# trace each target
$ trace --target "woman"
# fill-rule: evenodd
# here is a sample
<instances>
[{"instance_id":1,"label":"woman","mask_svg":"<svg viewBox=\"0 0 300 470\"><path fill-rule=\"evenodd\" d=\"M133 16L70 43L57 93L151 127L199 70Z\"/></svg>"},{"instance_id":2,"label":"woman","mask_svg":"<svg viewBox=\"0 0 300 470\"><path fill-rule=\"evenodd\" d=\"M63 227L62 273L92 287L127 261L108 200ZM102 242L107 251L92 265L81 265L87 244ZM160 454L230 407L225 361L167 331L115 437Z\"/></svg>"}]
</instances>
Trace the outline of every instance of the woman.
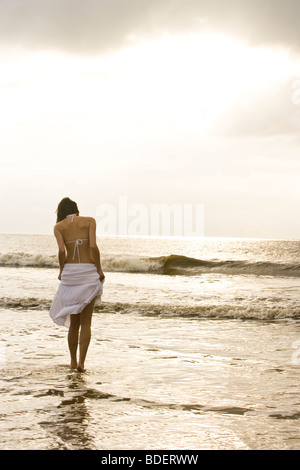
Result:
<instances>
[{"instance_id":1,"label":"woman","mask_svg":"<svg viewBox=\"0 0 300 470\"><path fill-rule=\"evenodd\" d=\"M101 268L100 253L96 241L96 223L94 218L79 216L77 204L68 198L63 198L59 204L57 210L57 222L54 228L54 233L58 246L58 256L60 272L58 278L61 282L52 303L49 314L55 323L69 327L68 338L68 343L71 359L71 367L80 371L84 371L84 364L91 336L91 322L94 305L100 303L105 277ZM77 356L78 338L79 340L79 360L77 363Z\"/></svg>"}]
</instances>

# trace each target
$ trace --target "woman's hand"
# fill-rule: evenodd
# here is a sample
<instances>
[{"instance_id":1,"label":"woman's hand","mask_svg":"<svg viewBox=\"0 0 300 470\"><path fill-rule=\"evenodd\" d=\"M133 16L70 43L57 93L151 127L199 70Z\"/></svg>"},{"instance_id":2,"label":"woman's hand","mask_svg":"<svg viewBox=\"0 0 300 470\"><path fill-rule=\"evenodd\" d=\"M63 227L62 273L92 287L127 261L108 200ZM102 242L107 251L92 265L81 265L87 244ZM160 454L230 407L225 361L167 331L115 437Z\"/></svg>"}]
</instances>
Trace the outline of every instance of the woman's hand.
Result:
<instances>
[{"instance_id":1,"label":"woman's hand","mask_svg":"<svg viewBox=\"0 0 300 470\"><path fill-rule=\"evenodd\" d=\"M101 282L103 282L105 278L105 276L102 270L100 270L99 272L98 270L99 277Z\"/></svg>"},{"instance_id":2,"label":"woman's hand","mask_svg":"<svg viewBox=\"0 0 300 470\"><path fill-rule=\"evenodd\" d=\"M58 276L58 280L62 281L61 280L61 271Z\"/></svg>"}]
</instances>

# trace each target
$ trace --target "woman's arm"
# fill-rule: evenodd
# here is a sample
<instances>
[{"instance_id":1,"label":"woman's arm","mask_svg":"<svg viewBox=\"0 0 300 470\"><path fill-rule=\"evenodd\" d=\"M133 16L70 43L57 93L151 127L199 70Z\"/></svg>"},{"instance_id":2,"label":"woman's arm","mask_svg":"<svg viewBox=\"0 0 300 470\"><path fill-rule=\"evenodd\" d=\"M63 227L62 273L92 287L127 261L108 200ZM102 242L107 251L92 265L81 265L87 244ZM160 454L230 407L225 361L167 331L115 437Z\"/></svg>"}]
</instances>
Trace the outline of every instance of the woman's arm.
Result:
<instances>
[{"instance_id":1,"label":"woman's arm","mask_svg":"<svg viewBox=\"0 0 300 470\"><path fill-rule=\"evenodd\" d=\"M90 225L89 228L89 238L91 254L92 256L98 272L99 273L100 281L103 282L105 278L105 276L102 270L101 265L100 255L100 251L97 245L96 238L96 223L95 219L91 219Z\"/></svg>"},{"instance_id":2,"label":"woman's arm","mask_svg":"<svg viewBox=\"0 0 300 470\"><path fill-rule=\"evenodd\" d=\"M59 250L58 253L58 258L60 271L59 274L58 279L61 280L61 274L65 264L66 257L64 241L62 236L58 229L54 227L54 234L56 238Z\"/></svg>"}]
</instances>

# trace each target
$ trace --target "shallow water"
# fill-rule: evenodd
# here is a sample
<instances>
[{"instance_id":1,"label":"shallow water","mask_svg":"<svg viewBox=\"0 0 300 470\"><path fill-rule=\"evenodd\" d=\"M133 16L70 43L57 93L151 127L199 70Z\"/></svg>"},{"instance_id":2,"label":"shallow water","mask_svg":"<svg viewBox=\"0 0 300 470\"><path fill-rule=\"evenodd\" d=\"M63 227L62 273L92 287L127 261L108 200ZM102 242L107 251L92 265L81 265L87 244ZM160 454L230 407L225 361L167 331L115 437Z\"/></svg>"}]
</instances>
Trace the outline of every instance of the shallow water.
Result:
<instances>
[{"instance_id":1,"label":"shallow water","mask_svg":"<svg viewBox=\"0 0 300 470\"><path fill-rule=\"evenodd\" d=\"M53 324L49 316L49 307L58 286L57 249L52 235L1 235L0 268L1 272L0 303L1 332L0 345L1 398L0 449L212 449L300 449L299 421L300 417L299 379L300 369L300 242L296 240L180 239L103 239L99 242L106 277L102 305L94 312L92 341L88 353L85 372L81 374L70 370L67 342L67 329Z\"/></svg>"},{"instance_id":2,"label":"shallow water","mask_svg":"<svg viewBox=\"0 0 300 470\"><path fill-rule=\"evenodd\" d=\"M205 320L182 318L164 318L137 314L95 313L93 320L93 336L88 355L85 372L81 374L70 370L66 339L66 329L50 324L47 311L15 311L6 309L1 311L3 338L1 342L1 449L239 449L298 449L300 445L299 421L300 417L299 378L299 365L293 344L300 339L300 323L287 321L267 322L232 320Z\"/></svg>"}]
</instances>

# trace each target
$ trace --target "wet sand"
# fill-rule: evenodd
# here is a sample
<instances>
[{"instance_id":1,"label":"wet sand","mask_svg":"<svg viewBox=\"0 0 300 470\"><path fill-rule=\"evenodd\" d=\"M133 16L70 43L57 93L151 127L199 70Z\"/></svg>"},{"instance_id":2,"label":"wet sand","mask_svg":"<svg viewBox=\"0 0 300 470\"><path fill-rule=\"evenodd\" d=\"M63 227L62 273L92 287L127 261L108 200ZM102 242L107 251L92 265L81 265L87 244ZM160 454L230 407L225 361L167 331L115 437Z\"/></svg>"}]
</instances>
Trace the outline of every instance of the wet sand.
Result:
<instances>
[{"instance_id":1,"label":"wet sand","mask_svg":"<svg viewBox=\"0 0 300 470\"><path fill-rule=\"evenodd\" d=\"M298 449L300 445L299 421L300 417L299 382L300 367L295 342L300 340L300 323L285 321L269 322L233 320L220 320L156 317L147 314L94 313L92 339L86 362L86 372L80 373L70 370L67 343L67 329L52 324L46 310L4 310L0 311L2 328L1 345L1 449L74 449L207 449L226 450L249 449Z\"/></svg>"}]
</instances>

